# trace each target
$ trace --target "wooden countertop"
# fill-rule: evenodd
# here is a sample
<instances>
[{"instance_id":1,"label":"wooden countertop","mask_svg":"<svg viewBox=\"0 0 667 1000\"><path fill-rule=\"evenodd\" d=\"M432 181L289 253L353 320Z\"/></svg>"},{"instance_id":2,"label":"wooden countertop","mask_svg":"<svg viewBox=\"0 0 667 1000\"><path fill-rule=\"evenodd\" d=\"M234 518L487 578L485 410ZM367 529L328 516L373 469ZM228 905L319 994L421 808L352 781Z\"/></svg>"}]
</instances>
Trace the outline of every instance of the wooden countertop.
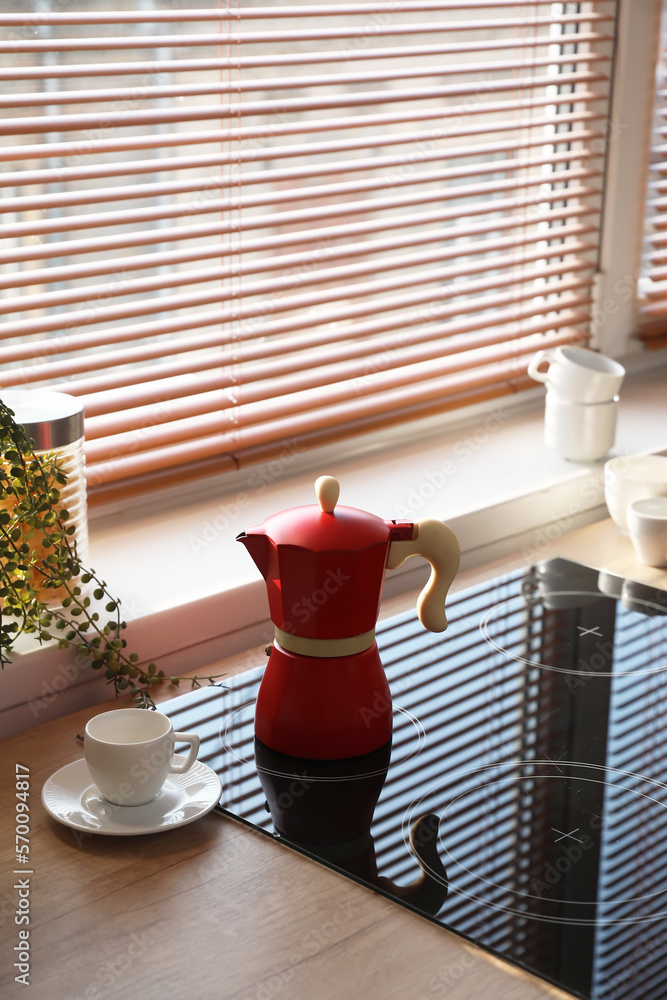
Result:
<instances>
[{"instance_id":1,"label":"wooden countertop","mask_svg":"<svg viewBox=\"0 0 667 1000\"><path fill-rule=\"evenodd\" d=\"M114 701L37 727L0 743L5 807L0 825L0 996L6 999L21 996L49 1000L158 1000L175 997L197 1000L349 1000L434 1000L445 995L451 1000L492 997L496 1000L535 1000L568 995L492 957L456 935L226 817L213 812L191 825L159 834L125 838L80 834L50 819L40 802L41 787L53 771L83 755L76 737L91 716L119 705ZM509 567L559 553L667 589L667 573L637 565L630 543L607 520L554 540L540 550L459 575L457 590ZM15 861L15 780L17 763L30 770L30 866ZM14 968L21 929L29 929L29 991L13 978L23 970ZM248 664L248 654L214 666L234 673ZM16 924L15 911L24 912L27 898L30 924ZM388 605L391 613L407 603L405 597Z\"/></svg>"}]
</instances>

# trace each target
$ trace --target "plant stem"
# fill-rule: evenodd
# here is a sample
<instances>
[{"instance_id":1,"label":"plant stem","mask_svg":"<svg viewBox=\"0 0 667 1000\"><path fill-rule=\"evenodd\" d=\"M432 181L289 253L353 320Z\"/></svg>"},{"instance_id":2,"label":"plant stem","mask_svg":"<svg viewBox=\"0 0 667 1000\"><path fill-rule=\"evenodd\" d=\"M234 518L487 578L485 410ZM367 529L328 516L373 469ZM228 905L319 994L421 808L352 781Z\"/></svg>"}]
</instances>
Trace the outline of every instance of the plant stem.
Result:
<instances>
[{"instance_id":1,"label":"plant stem","mask_svg":"<svg viewBox=\"0 0 667 1000\"><path fill-rule=\"evenodd\" d=\"M143 706L156 707L148 689L166 682L179 687L181 678L167 676L152 663L145 668L138 666L138 655L125 653L127 642L119 636L127 623L121 619L120 601L111 597L106 584L94 571L83 567L77 553L75 528L67 525L69 514L59 503L61 495L55 484L66 485L67 474L53 453L42 457L36 453L22 426L15 421L13 411L0 401L0 434L2 449L0 472L0 492L6 505L0 513L0 605L3 613L20 620L5 626L0 615L0 667L8 663L15 639L21 633L36 633L39 643L54 640L50 630L54 622L60 648L71 647L90 657L93 669L104 668L107 680L114 685L116 695L127 691ZM78 583L93 586L93 597L104 604L104 611L115 616L104 621ZM41 593L50 590L66 593L59 605L50 607ZM202 680L214 685L223 675L211 675L205 678L190 677L191 688L200 687ZM36 549L27 544L33 537L39 543Z\"/></svg>"}]
</instances>

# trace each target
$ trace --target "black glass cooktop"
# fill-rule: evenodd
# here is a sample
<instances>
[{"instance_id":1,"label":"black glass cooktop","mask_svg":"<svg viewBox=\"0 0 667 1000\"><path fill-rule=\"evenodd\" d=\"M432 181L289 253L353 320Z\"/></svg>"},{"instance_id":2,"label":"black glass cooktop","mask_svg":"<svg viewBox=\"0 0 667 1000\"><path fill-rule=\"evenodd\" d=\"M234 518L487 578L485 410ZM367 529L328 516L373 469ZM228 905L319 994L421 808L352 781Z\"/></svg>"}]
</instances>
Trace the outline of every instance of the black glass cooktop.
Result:
<instances>
[{"instance_id":1,"label":"black glass cooktop","mask_svg":"<svg viewBox=\"0 0 667 1000\"><path fill-rule=\"evenodd\" d=\"M665 1000L667 996L667 593L562 560L551 560L455 594L448 600L449 629L439 636L425 631L412 612L379 623L377 637L394 702L393 744L365 757L335 762L318 762L278 756L253 740L253 711L263 667L230 679L224 687L205 688L177 698L166 707L178 730L196 729L202 738L200 757L220 774L223 786L220 810L390 897L577 996L599 1000Z\"/></svg>"}]
</instances>

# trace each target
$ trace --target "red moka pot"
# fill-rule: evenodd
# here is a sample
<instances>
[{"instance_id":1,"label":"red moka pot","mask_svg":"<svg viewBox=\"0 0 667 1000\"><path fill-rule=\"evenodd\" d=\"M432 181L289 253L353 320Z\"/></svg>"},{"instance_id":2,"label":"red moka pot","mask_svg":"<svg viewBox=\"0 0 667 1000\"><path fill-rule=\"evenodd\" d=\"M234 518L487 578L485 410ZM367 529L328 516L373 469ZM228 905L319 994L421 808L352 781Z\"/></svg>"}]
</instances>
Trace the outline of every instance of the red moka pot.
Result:
<instances>
[{"instance_id":1,"label":"red moka pot","mask_svg":"<svg viewBox=\"0 0 667 1000\"><path fill-rule=\"evenodd\" d=\"M270 611L276 634L258 696L255 719L255 736L268 747L286 755L316 759L339 759L371 753L390 741L392 732L392 707L391 696L375 641L374 629L378 616L385 570L399 567L411 555L420 555L431 563L431 576L416 605L422 625L435 632L446 629L445 598L459 565L459 545L453 532L443 522L431 519L418 522L387 520L351 507L337 506L339 487L336 480L325 475L315 482L318 503L282 511L239 535L266 581Z\"/></svg>"}]
</instances>

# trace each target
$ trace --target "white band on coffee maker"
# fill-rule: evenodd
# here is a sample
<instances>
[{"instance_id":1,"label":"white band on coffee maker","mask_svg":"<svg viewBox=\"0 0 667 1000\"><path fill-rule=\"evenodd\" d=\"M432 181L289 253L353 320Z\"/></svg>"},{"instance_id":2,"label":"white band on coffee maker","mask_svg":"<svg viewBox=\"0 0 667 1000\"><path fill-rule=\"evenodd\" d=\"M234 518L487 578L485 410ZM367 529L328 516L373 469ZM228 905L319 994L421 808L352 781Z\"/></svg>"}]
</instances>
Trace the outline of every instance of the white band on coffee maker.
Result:
<instances>
[{"instance_id":1,"label":"white band on coffee maker","mask_svg":"<svg viewBox=\"0 0 667 1000\"><path fill-rule=\"evenodd\" d=\"M328 658L355 655L364 651L372 646L375 640L375 630L371 629L360 635L335 639L319 639L294 636L275 626L275 638L280 647L287 651L302 655L323 658Z\"/></svg>"}]
</instances>

